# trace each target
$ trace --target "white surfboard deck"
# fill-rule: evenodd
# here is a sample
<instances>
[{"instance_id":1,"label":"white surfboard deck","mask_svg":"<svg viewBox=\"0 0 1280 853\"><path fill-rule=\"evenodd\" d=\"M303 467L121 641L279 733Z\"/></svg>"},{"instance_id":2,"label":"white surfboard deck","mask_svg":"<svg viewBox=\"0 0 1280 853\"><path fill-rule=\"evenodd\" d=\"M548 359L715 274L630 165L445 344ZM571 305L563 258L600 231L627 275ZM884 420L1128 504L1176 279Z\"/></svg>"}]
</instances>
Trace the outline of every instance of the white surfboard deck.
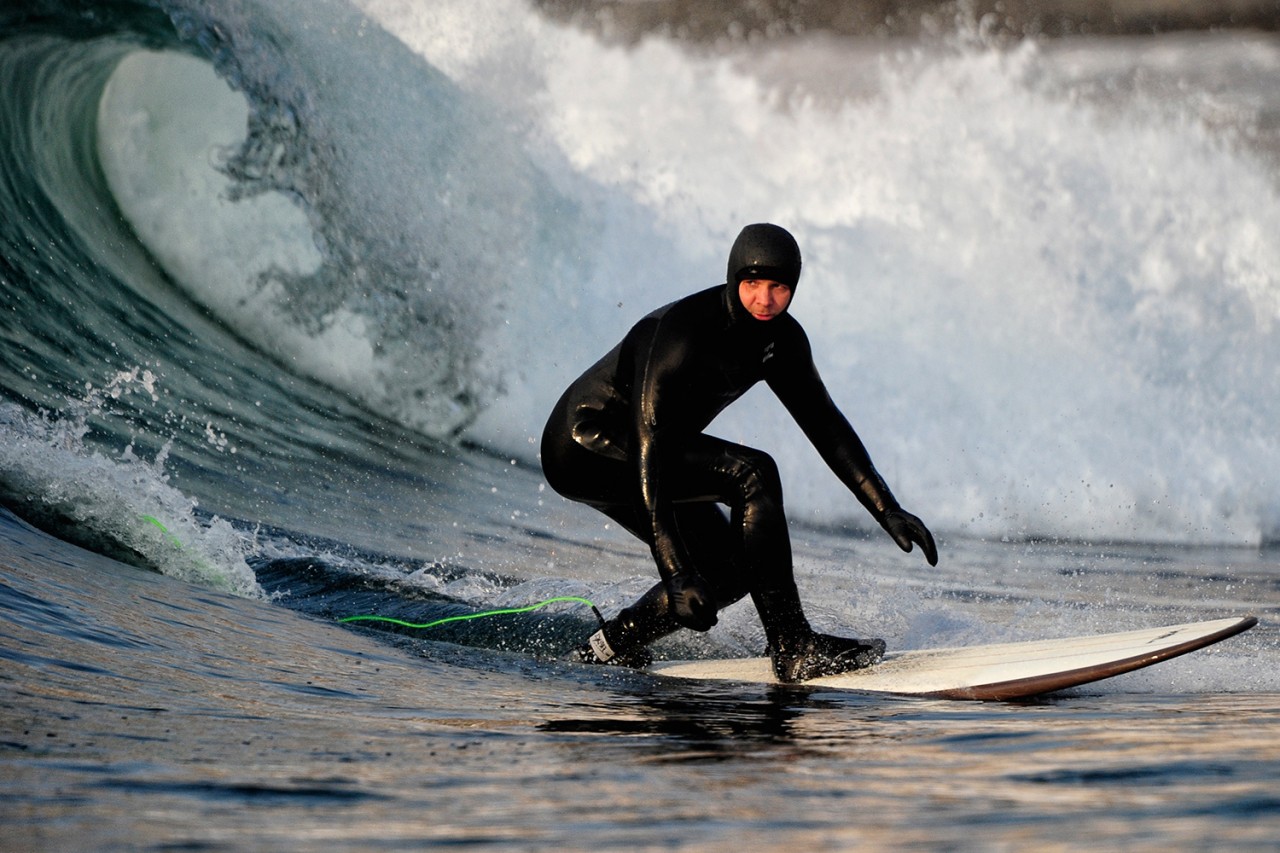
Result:
<instances>
[{"instance_id":1,"label":"white surfboard deck","mask_svg":"<svg viewBox=\"0 0 1280 853\"><path fill-rule=\"evenodd\" d=\"M1248 616L1101 635L990 645L891 652L881 662L869 668L814 679L803 684L863 692L950 699L1003 700L1029 697L1077 686L1141 668L1208 646L1247 630L1257 623L1256 617ZM778 683L767 657L735 659L656 662L647 671L670 677L762 683Z\"/></svg>"}]
</instances>

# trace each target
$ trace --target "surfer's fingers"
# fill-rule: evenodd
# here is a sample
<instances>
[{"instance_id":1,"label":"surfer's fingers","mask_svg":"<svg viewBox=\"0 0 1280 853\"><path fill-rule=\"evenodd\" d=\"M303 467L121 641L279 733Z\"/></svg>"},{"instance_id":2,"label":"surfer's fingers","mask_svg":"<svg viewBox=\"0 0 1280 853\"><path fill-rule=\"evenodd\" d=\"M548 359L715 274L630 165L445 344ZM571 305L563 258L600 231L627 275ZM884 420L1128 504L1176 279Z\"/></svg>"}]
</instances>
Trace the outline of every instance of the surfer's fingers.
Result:
<instances>
[{"instance_id":1,"label":"surfer's fingers","mask_svg":"<svg viewBox=\"0 0 1280 853\"><path fill-rule=\"evenodd\" d=\"M936 544L932 535L924 525L917 520L916 524L911 525L911 532L915 541L919 544L929 565L936 566L938 561L938 556ZM909 542L904 547L905 551L910 552L912 547Z\"/></svg>"},{"instance_id":2,"label":"surfer's fingers","mask_svg":"<svg viewBox=\"0 0 1280 853\"><path fill-rule=\"evenodd\" d=\"M903 551L909 553L913 550L914 544L919 544L930 566L936 566L938 558L936 544L932 535L920 519L909 513L899 510L886 517L889 532Z\"/></svg>"},{"instance_id":3,"label":"surfer's fingers","mask_svg":"<svg viewBox=\"0 0 1280 853\"><path fill-rule=\"evenodd\" d=\"M920 544L924 551L927 562L931 566L936 566L938 562L938 553L936 544L932 535L927 529L922 527L924 537Z\"/></svg>"}]
</instances>

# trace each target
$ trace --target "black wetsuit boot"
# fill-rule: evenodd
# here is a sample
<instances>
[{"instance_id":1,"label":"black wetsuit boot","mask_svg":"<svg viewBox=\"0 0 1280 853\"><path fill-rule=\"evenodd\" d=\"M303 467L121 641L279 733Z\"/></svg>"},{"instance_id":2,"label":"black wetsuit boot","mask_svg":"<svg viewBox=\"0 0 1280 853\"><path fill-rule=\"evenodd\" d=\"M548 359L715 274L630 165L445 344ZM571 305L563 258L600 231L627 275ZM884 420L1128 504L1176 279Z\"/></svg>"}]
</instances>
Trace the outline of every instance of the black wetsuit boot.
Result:
<instances>
[{"instance_id":1,"label":"black wetsuit boot","mask_svg":"<svg viewBox=\"0 0 1280 853\"><path fill-rule=\"evenodd\" d=\"M797 683L819 677L871 666L882 658L885 648L884 640L847 638L817 633L812 629L804 615L795 584L791 582L771 589L752 592L752 598L763 622L775 676L784 683Z\"/></svg>"},{"instance_id":2,"label":"black wetsuit boot","mask_svg":"<svg viewBox=\"0 0 1280 853\"><path fill-rule=\"evenodd\" d=\"M667 595L664 584L658 583L636 602L623 610L615 617L605 622L576 653L583 662L619 665L643 669L653 661L646 646L681 627L669 616Z\"/></svg>"}]
</instances>

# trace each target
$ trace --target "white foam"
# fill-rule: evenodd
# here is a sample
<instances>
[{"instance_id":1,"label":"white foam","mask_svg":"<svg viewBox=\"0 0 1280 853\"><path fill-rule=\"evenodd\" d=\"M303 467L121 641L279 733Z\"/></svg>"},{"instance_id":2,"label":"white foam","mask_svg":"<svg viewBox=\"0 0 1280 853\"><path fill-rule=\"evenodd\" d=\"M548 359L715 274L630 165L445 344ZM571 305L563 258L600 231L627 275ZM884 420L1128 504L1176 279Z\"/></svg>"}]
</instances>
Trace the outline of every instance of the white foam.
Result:
<instances>
[{"instance_id":1,"label":"white foam","mask_svg":"<svg viewBox=\"0 0 1280 853\"><path fill-rule=\"evenodd\" d=\"M103 388L87 388L83 400L72 401L68 414L36 417L12 405L0 406L0 468L10 489L26 503L15 508L31 519L52 518L73 521L77 534L95 541L89 544L112 551L124 547L166 575L253 598L264 595L245 559L251 542L223 518L200 519L196 502L170 485L165 471L166 449L149 461L136 455L131 444L113 459L85 443L87 416L103 414L121 394L148 394L155 400L154 375L137 368L119 373Z\"/></svg>"},{"instance_id":2,"label":"white foam","mask_svg":"<svg viewBox=\"0 0 1280 853\"><path fill-rule=\"evenodd\" d=\"M356 200L341 214L392 230L377 252L404 252L408 271L421 244L426 274L395 283L372 280L368 299L338 298L349 319L297 338L233 270L221 312L240 312L236 325L263 323L254 338L403 423L430 424L421 401L453 382L489 404L471 437L530 458L544 417L565 383L612 345L633 320L658 304L721 280L725 249L743 223L768 219L792 228L806 253L806 272L793 309L813 337L824 376L902 501L939 529L985 536L1050 536L1252 544L1280 533L1280 497L1269 473L1279 469L1280 249L1266 236L1280 231L1280 199L1266 167L1205 118L1206 92L1193 85L1115 97L1105 85L1078 85L1080 66L1098 59L1087 47L1060 61L1030 43L1010 52L980 47L898 54L812 41L701 58L655 38L625 49L547 22L515 0L418 4L400 0L362 0L359 5L457 88L439 87L440 103L404 99L429 77L363 36L340 42L358 62L314 93L331 143L351 154L346 185ZM754 394L716 425L722 434L767 448L781 460L793 512L820 522L867 521L767 394ZM459 116L457 144L478 146L507 133L513 145L469 168L430 152L441 115ZM452 325L396 319L397 292L428 316L442 304L475 310ZM190 230L156 239L200 259L193 239L210 217L206 201ZM528 156L557 192L529 191L524 165L499 166ZM315 28L299 33L298 49L319 49ZM114 137L127 138L130 109L120 108ZM1209 41L1186 50L1232 51L1231 44ZM492 105L505 124L470 116ZM345 58L303 57L336 69Z\"/></svg>"},{"instance_id":3,"label":"white foam","mask_svg":"<svg viewBox=\"0 0 1280 853\"><path fill-rule=\"evenodd\" d=\"M941 528L983 536L1048 536L1255 544L1280 530L1280 498L1267 471L1280 470L1280 446L1270 425L1280 417L1280 391L1273 365L1280 356L1280 249L1261 237L1280 228L1280 197L1264 164L1204 120L1199 92L1132 93L1120 101L1071 87L1082 57L1059 63L1031 43L1007 52L983 48L883 56L875 80L831 81L833 69L876 67L864 58L842 64L839 47L800 42L788 49L786 86L753 72L751 54L701 59L657 38L628 49L606 47L575 31L533 22L513 6L493 1L511 19L492 40L495 52L510 44L512 30L538 41L534 135L553 146L583 187L576 195L597 214L591 279L559 309L577 319L578 353L539 319L511 336L530 382L480 421L477 436L516 451L530 443L568 374L589 364L640 314L667 299L717 281L725 248L741 223L769 218L793 228L806 252L806 272L794 309L814 338L824 375L902 500ZM861 518L861 511L806 447L778 406L756 396L751 406L735 406L717 427L731 437L764 446L782 458L793 510L821 522ZM463 85L476 87L486 17L467 25L467 61L452 61L438 38L418 39L410 18L383 19L434 62L440 49ZM630 241L617 230L641 222ZM542 372L529 359L546 351Z\"/></svg>"},{"instance_id":4,"label":"white foam","mask_svg":"<svg viewBox=\"0 0 1280 853\"><path fill-rule=\"evenodd\" d=\"M232 92L207 63L180 53L139 51L122 59L104 92L99 111L100 160L113 193L136 233L169 273L188 293L267 352L345 390L357 387L372 371L372 349L361 318L339 311L322 330L306 329L286 313L279 284L263 278L267 274L304 275L317 271L322 261L305 213L281 193L271 192L232 201L231 180L217 169L226 153L245 138L248 108L242 95Z\"/></svg>"}]
</instances>

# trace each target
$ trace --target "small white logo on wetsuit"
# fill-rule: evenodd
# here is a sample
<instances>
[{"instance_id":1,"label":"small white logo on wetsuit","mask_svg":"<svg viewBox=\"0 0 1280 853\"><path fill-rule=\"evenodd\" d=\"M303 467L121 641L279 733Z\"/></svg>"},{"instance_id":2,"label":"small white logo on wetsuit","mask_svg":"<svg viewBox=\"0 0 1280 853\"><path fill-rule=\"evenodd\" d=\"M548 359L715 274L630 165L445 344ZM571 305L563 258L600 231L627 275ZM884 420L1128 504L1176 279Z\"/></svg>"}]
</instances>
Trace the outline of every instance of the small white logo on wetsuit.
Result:
<instances>
[{"instance_id":1,"label":"small white logo on wetsuit","mask_svg":"<svg viewBox=\"0 0 1280 853\"><path fill-rule=\"evenodd\" d=\"M761 364L767 363L774 355L774 342L769 342L764 351Z\"/></svg>"}]
</instances>

